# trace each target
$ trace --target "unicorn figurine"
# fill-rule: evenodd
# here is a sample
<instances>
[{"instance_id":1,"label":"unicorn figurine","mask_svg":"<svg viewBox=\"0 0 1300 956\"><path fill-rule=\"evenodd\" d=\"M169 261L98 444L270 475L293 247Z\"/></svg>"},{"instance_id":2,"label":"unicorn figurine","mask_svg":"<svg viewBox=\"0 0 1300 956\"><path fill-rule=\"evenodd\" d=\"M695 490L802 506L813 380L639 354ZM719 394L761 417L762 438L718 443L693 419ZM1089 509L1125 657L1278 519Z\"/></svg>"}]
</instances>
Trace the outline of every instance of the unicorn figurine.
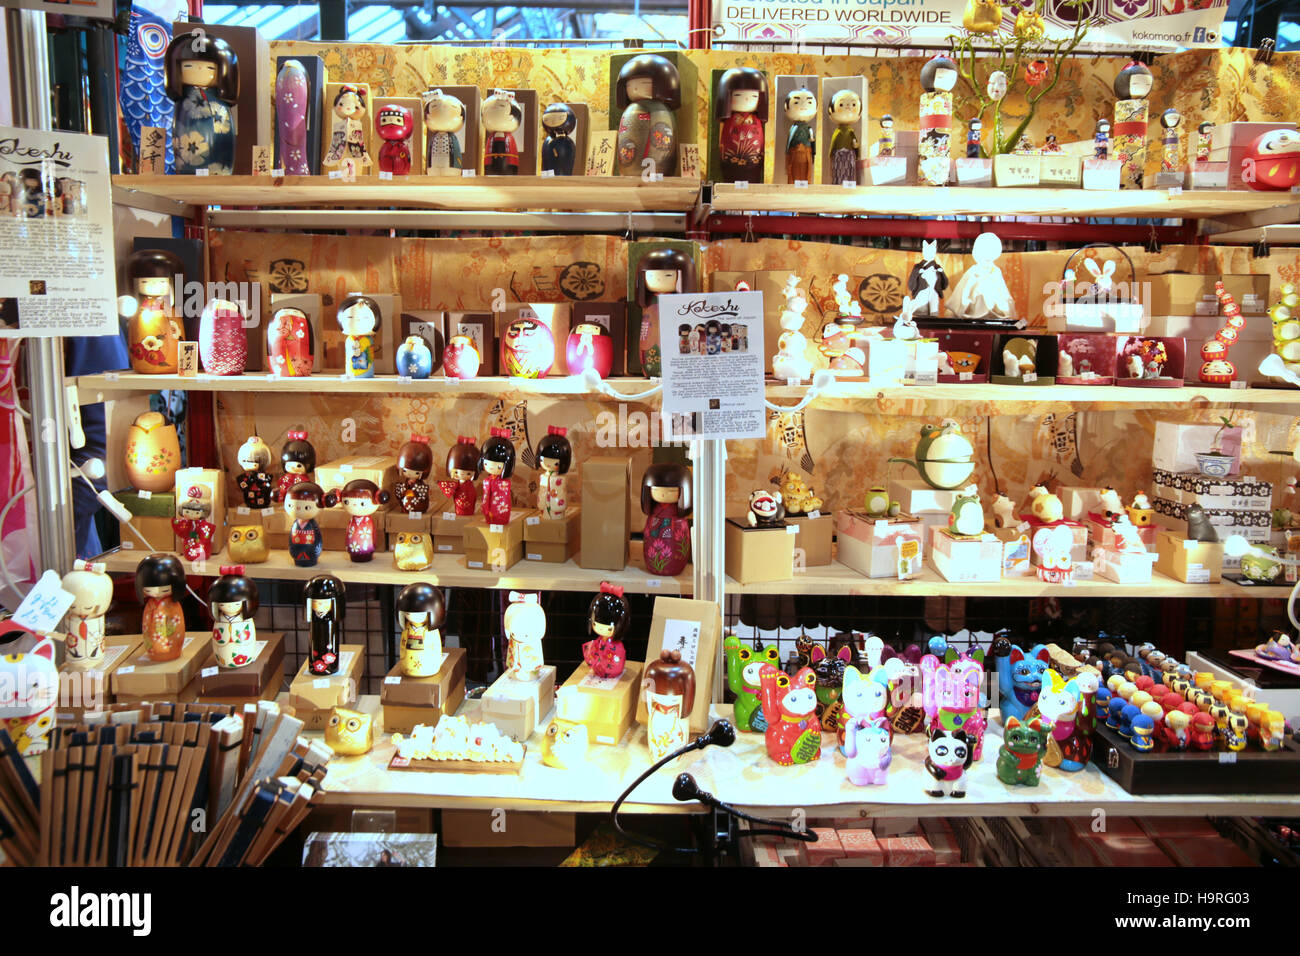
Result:
<instances>
[{"instance_id":1,"label":"unicorn figurine","mask_svg":"<svg viewBox=\"0 0 1300 956\"><path fill-rule=\"evenodd\" d=\"M846 745L848 725L856 721L879 721L887 723L891 705L891 692L893 684L904 675L905 663L896 657L882 664L876 664L865 676L855 666L849 665L844 668L841 693L842 721L838 730L838 741L841 752L848 756Z\"/></svg>"}]
</instances>

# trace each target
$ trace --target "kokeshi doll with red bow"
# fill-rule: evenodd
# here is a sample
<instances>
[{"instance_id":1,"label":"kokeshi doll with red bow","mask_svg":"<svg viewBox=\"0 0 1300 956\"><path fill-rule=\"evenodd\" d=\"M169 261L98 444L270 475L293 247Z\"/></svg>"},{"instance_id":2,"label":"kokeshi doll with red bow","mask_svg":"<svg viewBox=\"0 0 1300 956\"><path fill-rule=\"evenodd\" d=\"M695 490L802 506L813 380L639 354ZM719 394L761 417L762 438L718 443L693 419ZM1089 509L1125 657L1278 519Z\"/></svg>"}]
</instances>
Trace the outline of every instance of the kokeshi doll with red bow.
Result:
<instances>
[{"instance_id":1,"label":"kokeshi doll with red bow","mask_svg":"<svg viewBox=\"0 0 1300 956\"><path fill-rule=\"evenodd\" d=\"M567 428L549 425L547 435L540 441L536 451L539 472L537 506L543 517L560 521L565 517L567 509L567 475L571 465L572 449L567 437Z\"/></svg>"},{"instance_id":2,"label":"kokeshi doll with red bow","mask_svg":"<svg viewBox=\"0 0 1300 956\"><path fill-rule=\"evenodd\" d=\"M623 673L626 663L626 652L622 639L630 625L631 612L622 587L603 580L600 586L600 593L592 600L589 611L588 628L591 639L582 645L583 660L591 669L592 673L601 678L617 678Z\"/></svg>"},{"instance_id":3,"label":"kokeshi doll with red bow","mask_svg":"<svg viewBox=\"0 0 1300 956\"><path fill-rule=\"evenodd\" d=\"M113 582L106 572L106 564L90 563L79 559L74 562L74 570L63 576L61 588L74 597L64 619L66 657L68 661L89 664L103 660L105 640L105 616L109 608L113 594Z\"/></svg>"},{"instance_id":4,"label":"kokeshi doll with red bow","mask_svg":"<svg viewBox=\"0 0 1300 956\"><path fill-rule=\"evenodd\" d=\"M285 501L286 495L296 484L312 481L316 463L316 450L308 439L307 430L289 430L281 452L281 459L283 472L277 482L274 499L278 503Z\"/></svg>"},{"instance_id":5,"label":"kokeshi doll with red bow","mask_svg":"<svg viewBox=\"0 0 1300 956\"><path fill-rule=\"evenodd\" d=\"M478 491L474 482L478 472L481 453L473 437L458 435L457 442L448 452L447 461L448 478L437 481L440 490L453 504L457 517L473 516L476 508Z\"/></svg>"},{"instance_id":6,"label":"kokeshi doll with red bow","mask_svg":"<svg viewBox=\"0 0 1300 956\"><path fill-rule=\"evenodd\" d=\"M518 680L528 680L537 678L544 665L542 642L546 629L546 616L540 605L540 595L536 593L525 593L510 591L509 604L504 613L503 624L508 641L506 668L511 676Z\"/></svg>"},{"instance_id":7,"label":"kokeshi doll with red bow","mask_svg":"<svg viewBox=\"0 0 1300 956\"><path fill-rule=\"evenodd\" d=\"M410 439L399 451L397 462L399 478L394 487L394 498L408 515L422 515L428 510L429 500L428 480L433 466L433 455L426 435L412 434Z\"/></svg>"},{"instance_id":8,"label":"kokeshi doll with red bow","mask_svg":"<svg viewBox=\"0 0 1300 956\"><path fill-rule=\"evenodd\" d=\"M203 561L212 555L215 526L209 519L212 513L212 503L209 490L200 484L187 487L177 499L176 516L172 520L173 531L182 544L182 553L188 561Z\"/></svg>"},{"instance_id":9,"label":"kokeshi doll with red bow","mask_svg":"<svg viewBox=\"0 0 1300 956\"><path fill-rule=\"evenodd\" d=\"M255 582L246 576L244 565L221 566L220 577L209 587L208 604L213 621L212 637L214 654L220 666L230 668L245 666L256 658L256 628L253 618L259 608L259 593Z\"/></svg>"},{"instance_id":10,"label":"kokeshi doll with red bow","mask_svg":"<svg viewBox=\"0 0 1300 956\"><path fill-rule=\"evenodd\" d=\"M948 180L951 162L952 92L958 77L957 65L948 56L938 55L927 61L922 67L921 78L924 92L920 96L918 138L918 185L944 186Z\"/></svg>"},{"instance_id":11,"label":"kokeshi doll with red bow","mask_svg":"<svg viewBox=\"0 0 1300 956\"><path fill-rule=\"evenodd\" d=\"M511 495L511 479L515 462L515 449L510 437L509 429L493 428L489 439L482 448L479 459L478 473L482 478L482 514L490 525L507 525L510 520L512 504Z\"/></svg>"}]
</instances>

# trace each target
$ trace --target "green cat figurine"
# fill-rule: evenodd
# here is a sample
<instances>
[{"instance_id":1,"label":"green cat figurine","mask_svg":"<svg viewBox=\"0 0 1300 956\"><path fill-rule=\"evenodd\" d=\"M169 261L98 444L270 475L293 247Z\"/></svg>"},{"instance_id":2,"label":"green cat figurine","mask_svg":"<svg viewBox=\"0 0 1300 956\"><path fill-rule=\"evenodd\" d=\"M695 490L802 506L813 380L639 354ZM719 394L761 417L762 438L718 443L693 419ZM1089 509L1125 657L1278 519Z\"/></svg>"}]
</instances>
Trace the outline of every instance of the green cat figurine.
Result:
<instances>
[{"instance_id":1,"label":"green cat figurine","mask_svg":"<svg viewBox=\"0 0 1300 956\"><path fill-rule=\"evenodd\" d=\"M745 645L738 636L731 634L725 637L723 642L728 687L736 697L734 708L735 725L740 731L762 733L767 727L760 705L759 694L760 683L759 670L765 662L779 668L779 651L777 645L770 645L760 650Z\"/></svg>"},{"instance_id":2,"label":"green cat figurine","mask_svg":"<svg viewBox=\"0 0 1300 956\"><path fill-rule=\"evenodd\" d=\"M1037 786L1040 781L1042 761L1047 748L1048 731L1037 717L1024 723L1014 717L1008 717L1004 729L1004 743L999 749L996 765L996 774L999 780L1008 785Z\"/></svg>"}]
</instances>

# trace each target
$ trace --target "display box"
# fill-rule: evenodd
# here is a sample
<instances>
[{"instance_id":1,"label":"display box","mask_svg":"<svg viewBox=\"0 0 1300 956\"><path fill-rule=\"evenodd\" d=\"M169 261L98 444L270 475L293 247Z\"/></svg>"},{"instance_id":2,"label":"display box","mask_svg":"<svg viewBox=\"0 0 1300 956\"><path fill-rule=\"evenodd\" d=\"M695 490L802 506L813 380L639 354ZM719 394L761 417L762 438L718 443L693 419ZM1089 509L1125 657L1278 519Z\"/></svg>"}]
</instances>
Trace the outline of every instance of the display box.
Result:
<instances>
[{"instance_id":1,"label":"display box","mask_svg":"<svg viewBox=\"0 0 1300 956\"><path fill-rule=\"evenodd\" d=\"M350 481L362 479L372 481L380 488L391 494L398 479L396 457L384 455L351 455L318 466L314 474L315 483L327 492L340 490ZM319 520L332 513L329 508L322 512Z\"/></svg>"},{"instance_id":2,"label":"display box","mask_svg":"<svg viewBox=\"0 0 1300 956\"><path fill-rule=\"evenodd\" d=\"M392 550L396 540L396 535L403 533L411 533L432 535L433 515L428 513L422 514L412 514L400 509L393 509L382 515L382 527L388 538L388 550ZM376 514L377 524L380 516Z\"/></svg>"},{"instance_id":3,"label":"display box","mask_svg":"<svg viewBox=\"0 0 1300 956\"><path fill-rule=\"evenodd\" d=\"M304 731L323 730L326 726L331 708L351 706L358 698L360 682L364 674L365 646L358 644L342 644L340 648L338 672L332 675L320 676L310 673L310 657L306 658L290 686L288 704L295 712L295 716L304 721Z\"/></svg>"},{"instance_id":4,"label":"display box","mask_svg":"<svg viewBox=\"0 0 1300 956\"><path fill-rule=\"evenodd\" d=\"M1150 552L1124 552L1116 551L1104 546L1098 546L1093 549L1093 559L1094 573L1099 576L1123 584L1137 584L1150 583L1157 554Z\"/></svg>"},{"instance_id":5,"label":"display box","mask_svg":"<svg viewBox=\"0 0 1300 956\"><path fill-rule=\"evenodd\" d=\"M608 108L609 128L614 131L618 129L623 110L617 103L618 76L625 62L633 57L647 53L653 53L666 59L674 65L679 77L680 105L674 112L674 136L677 141L679 154L682 144L695 144L701 142L699 90L699 77L695 63L686 51L663 49L659 50L634 50L609 54L609 95ZM678 168L667 170L666 175L678 175Z\"/></svg>"},{"instance_id":6,"label":"display box","mask_svg":"<svg viewBox=\"0 0 1300 956\"><path fill-rule=\"evenodd\" d=\"M628 660L622 673L616 678L604 678L594 675L588 665L582 662L558 691L556 699L556 718L584 724L588 729L590 742L607 745L618 745L633 724L640 694L642 663Z\"/></svg>"},{"instance_id":7,"label":"display box","mask_svg":"<svg viewBox=\"0 0 1300 956\"><path fill-rule=\"evenodd\" d=\"M833 514L820 514L812 515L786 516L787 527L793 525L799 529L795 537L794 567L796 571L801 568L826 566L832 564L832 552L834 533L834 523Z\"/></svg>"},{"instance_id":8,"label":"display box","mask_svg":"<svg viewBox=\"0 0 1300 956\"><path fill-rule=\"evenodd\" d=\"M993 175L994 185L998 187L1033 187L1040 185L1041 167L1040 156L1033 154L1002 153L993 157Z\"/></svg>"},{"instance_id":9,"label":"display box","mask_svg":"<svg viewBox=\"0 0 1300 956\"><path fill-rule=\"evenodd\" d=\"M835 830L827 827L813 827L809 829L817 836L816 842L799 842L797 846L799 851L798 865L805 867L833 866L839 860L844 859L846 855Z\"/></svg>"},{"instance_id":10,"label":"display box","mask_svg":"<svg viewBox=\"0 0 1300 956\"><path fill-rule=\"evenodd\" d=\"M401 330L402 301L400 295L376 293L354 289L335 298L323 317L320 325L314 327L321 341L321 360L313 372L320 371L327 374L342 375L345 370L345 335L337 320L337 309L351 294L363 294L374 301L380 311L371 337L373 367L376 374L396 374L395 356L397 344L394 340Z\"/></svg>"},{"instance_id":11,"label":"display box","mask_svg":"<svg viewBox=\"0 0 1300 956\"><path fill-rule=\"evenodd\" d=\"M146 698L156 696L170 696L179 694L196 678L201 663L210 647L210 633L206 633L186 635L179 658L169 661L156 663L148 655L147 642L132 651L125 663L118 666L111 676L112 691L115 698L123 697Z\"/></svg>"},{"instance_id":12,"label":"display box","mask_svg":"<svg viewBox=\"0 0 1300 956\"><path fill-rule=\"evenodd\" d=\"M563 519L550 519L536 513L526 516L523 531L525 560L553 563L564 563L576 553L580 540L580 522L581 508L567 508Z\"/></svg>"},{"instance_id":13,"label":"display box","mask_svg":"<svg viewBox=\"0 0 1300 956\"><path fill-rule=\"evenodd\" d=\"M1058 364L1056 336L1021 333L1003 333L995 335L990 380L995 384L1005 384L1029 386L1054 385ZM1017 374L1009 374L1014 369Z\"/></svg>"},{"instance_id":14,"label":"display box","mask_svg":"<svg viewBox=\"0 0 1300 956\"><path fill-rule=\"evenodd\" d=\"M925 837L918 835L907 835L905 836L884 837L879 840L887 867L922 867L935 865L934 851Z\"/></svg>"},{"instance_id":15,"label":"display box","mask_svg":"<svg viewBox=\"0 0 1300 956\"><path fill-rule=\"evenodd\" d=\"M261 698L272 686L278 694L283 680L283 664L285 653L285 636L282 632L264 633L258 632L254 660L237 668L219 667L214 651L207 654L199 670L198 698L202 700L213 698L229 699L238 698L250 700Z\"/></svg>"},{"instance_id":16,"label":"display box","mask_svg":"<svg viewBox=\"0 0 1300 956\"><path fill-rule=\"evenodd\" d=\"M1218 542L1204 542L1193 540L1169 530L1159 529L1157 537L1157 558L1155 569L1165 576L1187 583L1215 583L1220 580L1223 567L1224 545Z\"/></svg>"},{"instance_id":17,"label":"display box","mask_svg":"<svg viewBox=\"0 0 1300 956\"><path fill-rule=\"evenodd\" d=\"M905 514L890 518L874 518L861 513L849 511L836 511L835 517L838 546L838 561L865 576L874 578L895 577L898 572L898 545L909 542L914 543L919 551L923 543L924 526L917 517Z\"/></svg>"},{"instance_id":18,"label":"display box","mask_svg":"<svg viewBox=\"0 0 1300 956\"><path fill-rule=\"evenodd\" d=\"M1197 161L1193 160L1188 168L1185 183L1188 189L1228 189L1229 171L1229 164L1225 162Z\"/></svg>"},{"instance_id":19,"label":"display box","mask_svg":"<svg viewBox=\"0 0 1300 956\"><path fill-rule=\"evenodd\" d=\"M820 159L819 153L822 149L822 118L827 110L819 89L820 77L816 75L776 75L769 100L769 115L772 135L771 152L773 159L773 184L792 185L798 180L808 183L819 183ZM818 105L810 125L812 142L807 144L806 166L800 175L795 175L800 170L787 170L787 145L792 124L786 115L784 105L789 94L799 90L805 90L811 93Z\"/></svg>"},{"instance_id":20,"label":"display box","mask_svg":"<svg viewBox=\"0 0 1300 956\"><path fill-rule=\"evenodd\" d=\"M958 156L953 159L953 173L951 179L961 186L982 187L993 186L992 177L993 160L987 158Z\"/></svg>"},{"instance_id":21,"label":"display box","mask_svg":"<svg viewBox=\"0 0 1300 956\"><path fill-rule=\"evenodd\" d=\"M972 536L954 536L946 529L936 527L931 530L931 559L936 569L945 580L951 582L987 582L1000 581L1002 577L1003 561L1002 543L995 535L988 533Z\"/></svg>"},{"instance_id":22,"label":"display box","mask_svg":"<svg viewBox=\"0 0 1300 956\"><path fill-rule=\"evenodd\" d=\"M113 493L113 497L133 515L130 525L152 545L154 550L171 551L177 547L171 521L175 511L175 492L148 493L131 488ZM145 547L123 523L119 522L120 545L123 550L141 550Z\"/></svg>"},{"instance_id":23,"label":"display box","mask_svg":"<svg viewBox=\"0 0 1300 956\"><path fill-rule=\"evenodd\" d=\"M1264 133L1279 129L1294 130L1297 125L1293 122L1247 122L1241 121L1216 124L1210 132L1210 150L1209 161L1214 162L1226 162L1228 166L1228 189L1251 189L1254 178L1253 164L1246 157L1247 151L1256 138Z\"/></svg>"},{"instance_id":24,"label":"display box","mask_svg":"<svg viewBox=\"0 0 1300 956\"><path fill-rule=\"evenodd\" d=\"M959 491L937 489L932 487L920 478L890 479L888 487L888 496L891 501L897 501L904 516L913 516L929 513L950 514Z\"/></svg>"},{"instance_id":25,"label":"display box","mask_svg":"<svg viewBox=\"0 0 1300 956\"><path fill-rule=\"evenodd\" d=\"M1057 336L1058 356L1056 383L1066 385L1105 386L1114 384L1116 372L1117 350L1114 337L1106 334L1080 333L1063 333Z\"/></svg>"},{"instance_id":26,"label":"display box","mask_svg":"<svg viewBox=\"0 0 1300 956\"><path fill-rule=\"evenodd\" d=\"M1155 469L1173 473L1183 473L1197 471L1196 454L1209 452L1217 437L1221 454L1233 457L1234 461L1229 471L1230 476L1239 474L1242 434L1240 427L1224 428L1211 424L1193 424L1161 421L1156 423L1152 460Z\"/></svg>"},{"instance_id":27,"label":"display box","mask_svg":"<svg viewBox=\"0 0 1300 956\"><path fill-rule=\"evenodd\" d=\"M1205 514L1217 533L1221 543L1234 534L1239 534L1252 543L1268 544L1271 527L1271 513L1264 511L1229 509L1207 509ZM1156 525L1181 534L1187 534L1186 505L1156 496L1152 500Z\"/></svg>"},{"instance_id":28,"label":"display box","mask_svg":"<svg viewBox=\"0 0 1300 956\"><path fill-rule=\"evenodd\" d=\"M1190 385L1202 385L1199 379L1199 349L1205 343L1211 340L1224 325L1224 317L1208 314L1193 316L1155 316L1146 320L1145 332L1153 336L1182 337L1192 353L1192 360L1187 364L1184 374L1185 382ZM1273 352L1272 324L1266 316L1247 316L1244 328L1240 329L1228 357L1236 370L1235 380L1264 385L1271 384L1269 377L1259 372L1260 362Z\"/></svg>"},{"instance_id":29,"label":"display box","mask_svg":"<svg viewBox=\"0 0 1300 956\"><path fill-rule=\"evenodd\" d=\"M1184 339L1175 337L1137 336L1119 336L1115 339L1118 350L1114 385L1128 387L1182 387L1186 372L1186 344ZM1159 366L1153 365L1144 355L1149 349L1163 348L1165 359Z\"/></svg>"},{"instance_id":30,"label":"display box","mask_svg":"<svg viewBox=\"0 0 1300 956\"><path fill-rule=\"evenodd\" d=\"M727 518L725 532L725 570L727 575L741 584L792 580L794 551L798 530L797 524L776 528L750 528L743 519Z\"/></svg>"},{"instance_id":31,"label":"display box","mask_svg":"<svg viewBox=\"0 0 1300 956\"><path fill-rule=\"evenodd\" d=\"M884 852L872 830L868 828L859 829L843 829L836 832L844 857L834 861L835 866L884 867Z\"/></svg>"},{"instance_id":32,"label":"display box","mask_svg":"<svg viewBox=\"0 0 1300 956\"><path fill-rule=\"evenodd\" d=\"M323 551L343 552L347 550L346 543L347 515L340 509L323 509L316 519L320 529L320 536ZM289 529L291 521L285 512L278 511L260 519L266 537L267 547L270 552L287 551L289 544ZM378 540L375 547L379 548Z\"/></svg>"},{"instance_id":33,"label":"display box","mask_svg":"<svg viewBox=\"0 0 1300 956\"><path fill-rule=\"evenodd\" d=\"M1158 468L1153 471L1153 486L1156 496L1185 505L1199 504L1206 508L1272 512L1273 484L1253 476L1216 478L1193 472L1173 473Z\"/></svg>"},{"instance_id":34,"label":"display box","mask_svg":"<svg viewBox=\"0 0 1300 956\"><path fill-rule=\"evenodd\" d=\"M271 59L268 40L254 27L205 22L201 23L177 22L172 25L172 37L199 30L205 34L225 41L237 58L239 74L238 94L232 112L236 133L233 173L237 175L252 175L253 147L258 146L271 147L275 139L273 131L274 117L273 101L269 94L274 84L274 77L270 76Z\"/></svg>"},{"instance_id":35,"label":"display box","mask_svg":"<svg viewBox=\"0 0 1300 956\"><path fill-rule=\"evenodd\" d=\"M1216 292L1215 281L1222 281L1226 291L1233 296L1243 315L1266 315L1270 304L1270 276L1263 274L1239 274L1213 275L1174 273L1162 273L1145 275L1142 285L1146 292L1145 303L1147 316L1217 316L1222 314L1221 303Z\"/></svg>"},{"instance_id":36,"label":"display box","mask_svg":"<svg viewBox=\"0 0 1300 956\"><path fill-rule=\"evenodd\" d=\"M147 702L180 704L194 703L198 700L197 696L198 680L197 676L186 685L178 691L169 693L152 693L145 695L130 695L114 692L114 709L130 708Z\"/></svg>"},{"instance_id":37,"label":"display box","mask_svg":"<svg viewBox=\"0 0 1300 956\"><path fill-rule=\"evenodd\" d=\"M548 665L542 668L538 677L532 680L517 680L507 672L497 679L482 696L481 719L494 724L501 732L521 742L531 736L535 728L546 720L552 709L555 700L556 668Z\"/></svg>"},{"instance_id":38,"label":"display box","mask_svg":"<svg viewBox=\"0 0 1300 956\"><path fill-rule=\"evenodd\" d=\"M489 525L481 515L474 517L464 528L464 543L467 567L471 569L499 571L507 570L522 559L524 548L523 528L526 517L530 512L512 511L509 522L505 525Z\"/></svg>"},{"instance_id":39,"label":"display box","mask_svg":"<svg viewBox=\"0 0 1300 956\"><path fill-rule=\"evenodd\" d=\"M57 720L62 721L78 720L84 713L105 710L113 702L112 683L114 673L139 650L142 640L142 635L107 635L104 641L104 651L102 659L93 663L64 660L59 667L59 690L56 708Z\"/></svg>"},{"instance_id":40,"label":"display box","mask_svg":"<svg viewBox=\"0 0 1300 956\"><path fill-rule=\"evenodd\" d=\"M1078 522L1086 521L1091 514L1099 514L1101 509L1100 498L1103 489L1095 487L1064 487L1057 491L1063 505L1065 519Z\"/></svg>"},{"instance_id":41,"label":"display box","mask_svg":"<svg viewBox=\"0 0 1300 956\"><path fill-rule=\"evenodd\" d=\"M1083 162L1082 177L1082 185L1083 189L1104 190L1118 190L1120 186L1121 173L1123 164L1118 160L1089 158L1085 158Z\"/></svg>"},{"instance_id":42,"label":"display box","mask_svg":"<svg viewBox=\"0 0 1300 956\"><path fill-rule=\"evenodd\" d=\"M1101 547L1110 550L1119 550L1119 542L1112 525L1091 515L1086 522L1089 536L1094 547ZM1158 531L1155 525L1135 526L1139 537L1147 548L1151 550L1155 547Z\"/></svg>"},{"instance_id":43,"label":"display box","mask_svg":"<svg viewBox=\"0 0 1300 956\"><path fill-rule=\"evenodd\" d=\"M477 373L478 377L498 375L498 358L495 331L495 317L493 313L449 312L446 315L446 333L449 341L456 336L464 336L470 339L480 358L480 365ZM446 376L445 355L444 356L444 376Z\"/></svg>"},{"instance_id":44,"label":"display box","mask_svg":"<svg viewBox=\"0 0 1300 956\"><path fill-rule=\"evenodd\" d=\"M294 54L277 56L275 63L276 78L288 61L297 61L305 71L307 84L307 100L305 116L305 162L310 175L320 175L322 171L321 162L322 129L324 101L324 90L328 77L323 58L318 56ZM284 159L280 154L280 142L276 131L271 129L271 139L266 145L273 145L273 169L285 169ZM421 125L421 117L417 115L416 122ZM271 112L274 125L274 105Z\"/></svg>"},{"instance_id":45,"label":"display box","mask_svg":"<svg viewBox=\"0 0 1300 956\"><path fill-rule=\"evenodd\" d=\"M628 327L627 322L627 304L623 302L573 302L571 306L571 329L586 324L595 324L605 329L610 335L613 341L613 355L610 377L620 377L627 374Z\"/></svg>"},{"instance_id":46,"label":"display box","mask_svg":"<svg viewBox=\"0 0 1300 956\"><path fill-rule=\"evenodd\" d=\"M384 732L409 734L417 723L435 727L444 713L454 714L464 698L468 654L465 648L448 647L438 673L430 677L416 678L404 675L400 662L387 673L381 686L380 701L383 706Z\"/></svg>"},{"instance_id":47,"label":"display box","mask_svg":"<svg viewBox=\"0 0 1300 956\"><path fill-rule=\"evenodd\" d=\"M1081 187L1083 157L1063 152L1041 154L1039 158L1039 185L1046 187L1056 187L1077 188Z\"/></svg>"},{"instance_id":48,"label":"display box","mask_svg":"<svg viewBox=\"0 0 1300 956\"><path fill-rule=\"evenodd\" d=\"M989 332L938 330L927 333L936 337L939 356L938 361L938 383L988 383L992 365L993 334Z\"/></svg>"},{"instance_id":49,"label":"display box","mask_svg":"<svg viewBox=\"0 0 1300 956\"><path fill-rule=\"evenodd\" d=\"M662 650L680 650L682 660L694 669L696 693L689 720L690 731L697 734L705 731L709 724L710 690L721 637L721 622L720 607L716 602L678 598L656 597L649 636L646 662L658 660ZM637 709L637 723L646 724L647 712L644 697L638 694Z\"/></svg>"},{"instance_id":50,"label":"display box","mask_svg":"<svg viewBox=\"0 0 1300 956\"><path fill-rule=\"evenodd\" d=\"M869 93L867 79L863 76L827 77L822 80L821 97L819 101L823 132L818 141L818 150L820 154L820 173L817 181L827 185L840 185L847 180L859 186L864 183L868 152L868 141ZM832 97L844 90L849 90L857 97L862 107L858 120L849 127L856 138L857 150L852 162L852 175L848 175L850 168L845 156L838 165L834 161L834 146L838 125L828 118Z\"/></svg>"},{"instance_id":51,"label":"display box","mask_svg":"<svg viewBox=\"0 0 1300 956\"><path fill-rule=\"evenodd\" d=\"M434 536L434 549L436 554L465 554L465 529L475 516L471 515L462 516L456 515L447 501L443 510L433 513L432 528Z\"/></svg>"},{"instance_id":52,"label":"display box","mask_svg":"<svg viewBox=\"0 0 1300 956\"><path fill-rule=\"evenodd\" d=\"M410 153L410 169L408 175L416 176L424 174L426 150L425 143L425 129L423 121L423 103L420 97L406 96L376 95L368 108L368 120L373 125L381 110L386 106L404 107L411 111L413 124L412 134L407 143ZM375 136L373 157L375 160L374 173L379 174L379 154L386 142L375 132ZM398 175L394 174L394 179L401 179Z\"/></svg>"},{"instance_id":53,"label":"display box","mask_svg":"<svg viewBox=\"0 0 1300 956\"><path fill-rule=\"evenodd\" d=\"M622 571L628 562L630 528L628 506L631 481L631 464L628 457L596 456L586 460L583 465L581 494L580 545L577 561L581 568Z\"/></svg>"}]
</instances>

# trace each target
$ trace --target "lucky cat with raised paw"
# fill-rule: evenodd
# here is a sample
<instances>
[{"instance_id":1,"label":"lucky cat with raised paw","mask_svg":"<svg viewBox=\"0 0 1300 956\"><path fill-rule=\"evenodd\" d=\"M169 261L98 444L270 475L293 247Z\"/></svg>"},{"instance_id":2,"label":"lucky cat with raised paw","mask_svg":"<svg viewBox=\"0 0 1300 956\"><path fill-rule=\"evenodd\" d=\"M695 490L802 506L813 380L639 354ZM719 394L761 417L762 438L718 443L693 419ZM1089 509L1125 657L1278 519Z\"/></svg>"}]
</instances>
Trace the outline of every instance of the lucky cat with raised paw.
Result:
<instances>
[{"instance_id":1,"label":"lucky cat with raised paw","mask_svg":"<svg viewBox=\"0 0 1300 956\"><path fill-rule=\"evenodd\" d=\"M1035 718L1024 724L1013 717L1008 719L1005 726L1004 743L999 749L996 766L996 774L999 780L1009 785L1037 786L1040 781L1042 761L1047 749L1047 734L1040 719Z\"/></svg>"},{"instance_id":2,"label":"lucky cat with raised paw","mask_svg":"<svg viewBox=\"0 0 1300 956\"><path fill-rule=\"evenodd\" d=\"M821 727L816 715L817 698L815 692L816 678L811 668L803 667L792 677L765 663L760 669L762 709L767 723L765 734L766 747L770 758L782 766L813 762L820 757Z\"/></svg>"},{"instance_id":3,"label":"lucky cat with raised paw","mask_svg":"<svg viewBox=\"0 0 1300 956\"><path fill-rule=\"evenodd\" d=\"M760 671L764 664L779 668L780 656L778 646L773 644L760 650L745 645L737 635L731 634L725 637L723 643L728 687L735 696L734 716L737 729L743 732L764 732L767 726L760 703Z\"/></svg>"}]
</instances>

